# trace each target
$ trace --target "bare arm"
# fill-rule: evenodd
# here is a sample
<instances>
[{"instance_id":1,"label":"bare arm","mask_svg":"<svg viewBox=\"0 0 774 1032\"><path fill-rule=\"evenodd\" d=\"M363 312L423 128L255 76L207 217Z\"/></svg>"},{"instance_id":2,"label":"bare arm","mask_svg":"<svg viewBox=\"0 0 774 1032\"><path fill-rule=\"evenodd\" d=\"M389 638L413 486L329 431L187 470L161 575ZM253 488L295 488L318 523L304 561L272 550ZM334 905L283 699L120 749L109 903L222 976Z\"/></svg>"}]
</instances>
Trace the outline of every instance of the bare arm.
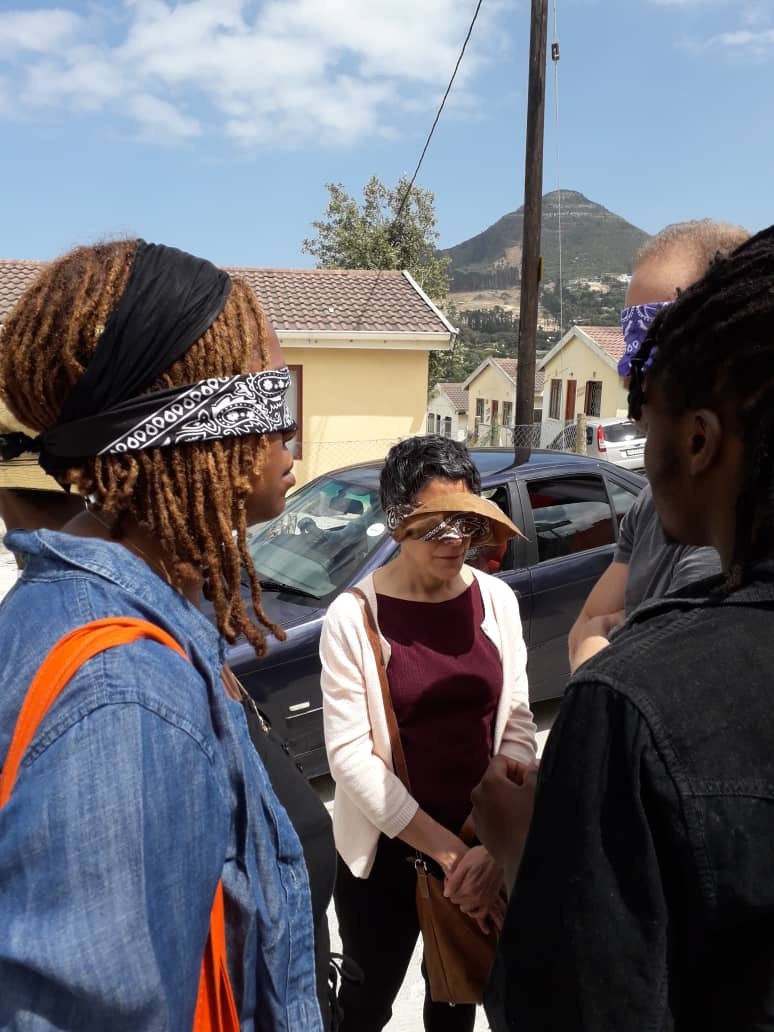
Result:
<instances>
[{"instance_id":1,"label":"bare arm","mask_svg":"<svg viewBox=\"0 0 774 1032\"><path fill-rule=\"evenodd\" d=\"M434 820L430 815L420 808L397 837L418 851L433 858L447 875L452 871L461 857L467 853L469 847L464 844L460 838Z\"/></svg>"},{"instance_id":2,"label":"bare arm","mask_svg":"<svg viewBox=\"0 0 774 1032\"><path fill-rule=\"evenodd\" d=\"M623 620L625 595L628 576L628 565L614 560L597 582L588 597L570 632L568 640L570 668L573 673L580 665L607 646L607 632Z\"/></svg>"}]
</instances>

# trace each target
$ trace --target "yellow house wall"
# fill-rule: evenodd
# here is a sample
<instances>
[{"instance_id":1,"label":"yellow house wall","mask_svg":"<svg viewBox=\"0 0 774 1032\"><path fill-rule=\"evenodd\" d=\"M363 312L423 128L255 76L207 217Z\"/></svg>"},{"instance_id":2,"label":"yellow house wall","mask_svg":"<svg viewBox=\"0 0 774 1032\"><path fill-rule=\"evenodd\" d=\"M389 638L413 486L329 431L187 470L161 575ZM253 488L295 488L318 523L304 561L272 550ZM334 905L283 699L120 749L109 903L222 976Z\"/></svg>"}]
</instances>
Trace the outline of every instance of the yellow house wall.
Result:
<instances>
[{"instance_id":1,"label":"yellow house wall","mask_svg":"<svg viewBox=\"0 0 774 1032\"><path fill-rule=\"evenodd\" d=\"M577 384L574 416L584 411L586 381L599 380L602 384L600 417L614 417L627 408L627 391L616 371L600 356L578 338L574 336L559 353L543 366L545 381L543 400L544 419L548 418L551 392L551 380L562 379L562 407L558 417L564 420L564 408L567 395L567 381L575 379Z\"/></svg>"},{"instance_id":2,"label":"yellow house wall","mask_svg":"<svg viewBox=\"0 0 774 1032\"><path fill-rule=\"evenodd\" d=\"M284 344L285 356L289 366L302 366L302 414L303 432L300 458L295 462L295 474L299 487L320 474L342 466L383 458L390 446L400 438L424 432L427 400L428 354L426 350L387 350L295 348Z\"/></svg>"},{"instance_id":3,"label":"yellow house wall","mask_svg":"<svg viewBox=\"0 0 774 1032\"><path fill-rule=\"evenodd\" d=\"M476 399L483 398L485 402L482 423L488 427L491 423L491 402L496 399L499 403L498 422L503 425L503 403L511 402L511 422L515 413L515 388L503 375L490 365L485 368L470 384L468 390L469 401L468 406L468 430L473 433L476 416ZM533 407L536 411L541 409L543 404L543 391L536 392L533 399ZM501 443L510 443L510 435L503 431Z\"/></svg>"},{"instance_id":4,"label":"yellow house wall","mask_svg":"<svg viewBox=\"0 0 774 1032\"><path fill-rule=\"evenodd\" d=\"M504 377L491 366L487 366L470 384L468 390L468 413L469 429L473 429L476 417L477 406L476 402L479 397L485 400L483 422L489 424L491 420L491 402L496 399L499 403L498 421L502 424L503 410L503 402L515 403L514 388Z\"/></svg>"}]
</instances>

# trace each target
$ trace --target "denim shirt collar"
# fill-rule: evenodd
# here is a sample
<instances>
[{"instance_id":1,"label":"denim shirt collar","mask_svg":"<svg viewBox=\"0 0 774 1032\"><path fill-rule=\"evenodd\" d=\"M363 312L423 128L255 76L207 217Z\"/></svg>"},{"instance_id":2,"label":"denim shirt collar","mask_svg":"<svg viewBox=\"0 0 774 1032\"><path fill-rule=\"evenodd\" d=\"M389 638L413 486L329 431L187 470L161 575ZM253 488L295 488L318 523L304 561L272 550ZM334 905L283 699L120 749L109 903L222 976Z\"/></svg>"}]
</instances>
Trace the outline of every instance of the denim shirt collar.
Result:
<instances>
[{"instance_id":1,"label":"denim shirt collar","mask_svg":"<svg viewBox=\"0 0 774 1032\"><path fill-rule=\"evenodd\" d=\"M201 611L154 572L145 562L119 543L44 530L38 531L14 530L5 535L4 544L10 550L20 555L25 565L21 580L50 579L69 576L72 571L86 572L111 582L156 613L165 624L171 621L191 639L215 668L219 668L225 660L226 643L214 626Z\"/></svg>"}]
</instances>

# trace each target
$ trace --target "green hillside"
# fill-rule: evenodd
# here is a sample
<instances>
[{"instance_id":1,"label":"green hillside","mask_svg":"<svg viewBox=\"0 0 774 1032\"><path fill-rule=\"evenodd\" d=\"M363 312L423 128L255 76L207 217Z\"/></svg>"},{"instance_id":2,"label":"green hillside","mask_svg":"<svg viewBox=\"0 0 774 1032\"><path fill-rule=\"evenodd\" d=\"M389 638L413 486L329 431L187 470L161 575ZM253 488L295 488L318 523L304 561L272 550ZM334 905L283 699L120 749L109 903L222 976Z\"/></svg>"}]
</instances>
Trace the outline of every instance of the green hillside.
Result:
<instances>
[{"instance_id":1,"label":"green hillside","mask_svg":"<svg viewBox=\"0 0 774 1032\"><path fill-rule=\"evenodd\" d=\"M561 195L561 230L564 282L579 279L598 279L604 276L629 272L634 255L649 235L576 191L553 191L543 197L541 247L544 259L544 283L557 279L559 272L559 200ZM451 292L500 289L517 285L520 278L523 208L504 216L483 232L441 253L451 259Z\"/></svg>"}]
</instances>

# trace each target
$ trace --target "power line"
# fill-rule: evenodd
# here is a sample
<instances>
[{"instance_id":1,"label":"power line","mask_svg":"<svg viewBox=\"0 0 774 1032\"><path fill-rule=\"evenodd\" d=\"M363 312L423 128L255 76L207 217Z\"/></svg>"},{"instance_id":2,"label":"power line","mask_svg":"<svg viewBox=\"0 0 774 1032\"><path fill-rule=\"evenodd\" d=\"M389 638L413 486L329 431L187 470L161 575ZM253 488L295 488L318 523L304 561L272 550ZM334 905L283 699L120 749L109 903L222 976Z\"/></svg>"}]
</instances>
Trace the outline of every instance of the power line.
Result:
<instances>
[{"instance_id":1,"label":"power line","mask_svg":"<svg viewBox=\"0 0 774 1032\"><path fill-rule=\"evenodd\" d=\"M453 85L478 16L483 0L478 0L478 2L450 80L421 153L419 160L398 209L393 222L398 222L409 196L440 118L442 112Z\"/></svg>"}]
</instances>

